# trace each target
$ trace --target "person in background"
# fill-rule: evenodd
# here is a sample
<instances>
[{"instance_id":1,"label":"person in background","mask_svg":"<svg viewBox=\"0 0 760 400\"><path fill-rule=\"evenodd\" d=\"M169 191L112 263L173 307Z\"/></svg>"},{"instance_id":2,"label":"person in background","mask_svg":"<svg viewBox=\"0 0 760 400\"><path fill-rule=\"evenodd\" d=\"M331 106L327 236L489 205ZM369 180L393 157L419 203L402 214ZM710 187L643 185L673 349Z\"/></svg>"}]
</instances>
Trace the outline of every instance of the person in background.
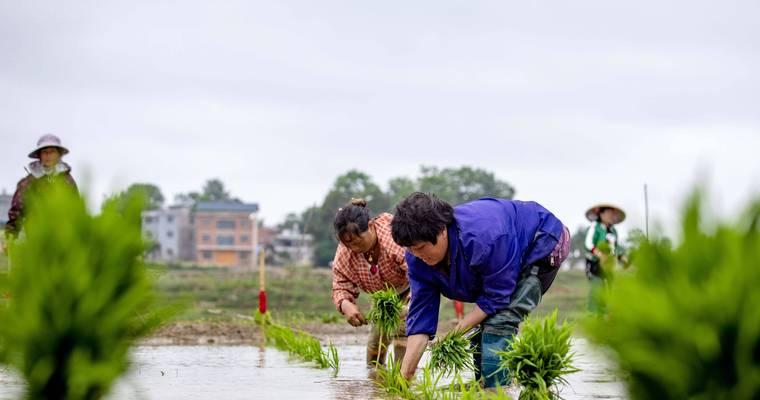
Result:
<instances>
[{"instance_id":1,"label":"person in background","mask_svg":"<svg viewBox=\"0 0 760 400\"><path fill-rule=\"evenodd\" d=\"M586 274L590 282L590 290L588 300L588 310L594 312L603 312L603 307L599 300L600 292L604 286L609 274L605 274L605 268L614 267L615 263L611 264L607 261L611 258L616 262L627 264L624 247L619 242L619 238L615 225L624 221L626 216L623 210L611 204L598 204L587 210L586 217L591 223L586 233L584 244L586 252Z\"/></svg>"},{"instance_id":2,"label":"person in background","mask_svg":"<svg viewBox=\"0 0 760 400\"><path fill-rule=\"evenodd\" d=\"M7 253L7 246L9 242L17 238L23 227L25 212L29 196L33 194L39 194L43 195L46 190L58 182L62 182L69 186L76 191L77 185L71 174L71 167L66 163L62 161L62 157L70 152L56 135L46 134L39 138L35 147L28 156L34 160L26 167L27 175L18 182L16 190L12 198L11 206L8 213L8 221L5 227L5 233L6 239L3 250Z\"/></svg>"}]
</instances>

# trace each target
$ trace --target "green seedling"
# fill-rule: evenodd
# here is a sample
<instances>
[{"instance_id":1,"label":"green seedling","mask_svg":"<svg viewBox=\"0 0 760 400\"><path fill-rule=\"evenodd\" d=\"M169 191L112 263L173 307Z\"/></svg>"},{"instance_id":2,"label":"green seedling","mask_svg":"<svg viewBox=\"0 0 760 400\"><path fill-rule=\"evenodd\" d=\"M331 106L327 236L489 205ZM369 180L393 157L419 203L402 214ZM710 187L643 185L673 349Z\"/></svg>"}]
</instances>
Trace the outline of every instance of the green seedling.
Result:
<instances>
[{"instance_id":1,"label":"green seedling","mask_svg":"<svg viewBox=\"0 0 760 400\"><path fill-rule=\"evenodd\" d=\"M128 352L130 347L147 335L170 315L168 308L160 306L153 282L141 259L144 249L141 228L142 198L130 197L121 202L106 201L99 216L90 215L83 199L67 187L52 186L39 196L29 195L23 236L12 245L13 269L3 280L0 292L8 292L10 299L0 309L0 362L11 365L26 381L25 398L31 399L99 399L106 396L116 379L129 368Z\"/></svg>"},{"instance_id":2,"label":"green seedling","mask_svg":"<svg viewBox=\"0 0 760 400\"><path fill-rule=\"evenodd\" d=\"M265 326L264 330L267 340L277 348L300 358L305 361L315 363L318 368L332 368L334 375L337 375L340 365L337 350L333 344L329 343L326 350L323 349L319 340L303 331L280 325L270 320Z\"/></svg>"},{"instance_id":3,"label":"green seedling","mask_svg":"<svg viewBox=\"0 0 760 400\"><path fill-rule=\"evenodd\" d=\"M415 399L415 394L411 391L410 384L401 374L401 362L391 357L386 366L378 366L377 371L378 384L387 394L399 397L403 399Z\"/></svg>"},{"instance_id":4,"label":"green seedling","mask_svg":"<svg viewBox=\"0 0 760 400\"><path fill-rule=\"evenodd\" d=\"M502 358L500 368L508 371L514 379L522 388L519 399L524 400L550 400L559 399L559 385L566 383L564 376L578 371L572 364L574 354L570 351L571 345L572 328L567 322L557 325L557 310L541 320L528 319L523 323L519 335L515 337L510 349L496 353Z\"/></svg>"},{"instance_id":5,"label":"green seedling","mask_svg":"<svg viewBox=\"0 0 760 400\"><path fill-rule=\"evenodd\" d=\"M376 327L379 331L378 355L377 364L381 363L380 356L382 353L383 339L393 337L399 329L401 322L401 315L403 306L403 302L394 288L388 288L370 294L372 306L370 311L367 317L370 323Z\"/></svg>"},{"instance_id":6,"label":"green seedling","mask_svg":"<svg viewBox=\"0 0 760 400\"><path fill-rule=\"evenodd\" d=\"M760 302L760 199L756 200L741 214L737 222L722 221L705 215L702 196L698 191L688 201L683 211L679 240L672 246L666 238L645 239L634 254L631 273L618 275L605 293L607 316L588 318L583 325L590 340L610 351L626 380L630 399L760 399L760 314L757 310Z\"/></svg>"},{"instance_id":7,"label":"green seedling","mask_svg":"<svg viewBox=\"0 0 760 400\"><path fill-rule=\"evenodd\" d=\"M430 355L429 365L432 370L448 375L475 370L473 354L474 355L475 349L471 342L470 338L475 332L467 333L455 330L449 332L442 338L433 342L429 347Z\"/></svg>"}]
</instances>

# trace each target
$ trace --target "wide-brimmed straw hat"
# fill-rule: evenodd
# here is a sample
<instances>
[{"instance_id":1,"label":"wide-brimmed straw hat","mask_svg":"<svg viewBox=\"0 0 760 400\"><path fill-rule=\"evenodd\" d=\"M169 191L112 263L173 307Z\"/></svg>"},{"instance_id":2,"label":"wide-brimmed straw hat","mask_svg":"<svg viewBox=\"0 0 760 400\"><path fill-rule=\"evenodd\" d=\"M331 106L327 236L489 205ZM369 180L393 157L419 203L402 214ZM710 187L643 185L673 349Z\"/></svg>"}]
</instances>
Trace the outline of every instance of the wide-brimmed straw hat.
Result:
<instances>
[{"instance_id":1,"label":"wide-brimmed straw hat","mask_svg":"<svg viewBox=\"0 0 760 400\"><path fill-rule=\"evenodd\" d=\"M66 147L62 145L60 138L54 135L50 134L46 134L41 137L37 142L36 148L29 154L29 158L38 159L40 158L39 155L40 150L50 147L54 147L59 149L62 156L70 152Z\"/></svg>"},{"instance_id":2,"label":"wide-brimmed straw hat","mask_svg":"<svg viewBox=\"0 0 760 400\"><path fill-rule=\"evenodd\" d=\"M586 211L586 218L590 221L597 221L599 218L600 211L604 209L612 209L615 213L613 221L614 224L617 224L625 220L626 216L625 212L620 208L614 205L606 203L603 203L595 205Z\"/></svg>"}]
</instances>

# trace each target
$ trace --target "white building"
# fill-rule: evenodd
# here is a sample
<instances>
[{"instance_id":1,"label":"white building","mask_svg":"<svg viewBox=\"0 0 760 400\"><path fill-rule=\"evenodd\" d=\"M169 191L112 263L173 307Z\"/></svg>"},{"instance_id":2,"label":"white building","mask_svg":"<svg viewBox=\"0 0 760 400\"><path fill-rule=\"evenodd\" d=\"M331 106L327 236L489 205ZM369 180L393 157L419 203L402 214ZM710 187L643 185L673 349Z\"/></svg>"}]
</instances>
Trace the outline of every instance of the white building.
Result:
<instances>
[{"instance_id":1,"label":"white building","mask_svg":"<svg viewBox=\"0 0 760 400\"><path fill-rule=\"evenodd\" d=\"M284 229L275 236L273 243L273 249L275 253L275 262L278 264L289 265L308 266L313 265L313 260L314 252L312 235L300 233L299 229Z\"/></svg>"},{"instance_id":2,"label":"white building","mask_svg":"<svg viewBox=\"0 0 760 400\"><path fill-rule=\"evenodd\" d=\"M4 188L1 194L0 192L0 228L4 227L8 220L8 213L11 206L12 199L12 195L8 194Z\"/></svg>"},{"instance_id":3,"label":"white building","mask_svg":"<svg viewBox=\"0 0 760 400\"><path fill-rule=\"evenodd\" d=\"M191 207L185 206L172 206L167 209L144 211L142 215L142 229L145 236L151 243L147 254L149 259L168 262L185 261L192 261L195 256L193 234L193 228L191 222Z\"/></svg>"}]
</instances>

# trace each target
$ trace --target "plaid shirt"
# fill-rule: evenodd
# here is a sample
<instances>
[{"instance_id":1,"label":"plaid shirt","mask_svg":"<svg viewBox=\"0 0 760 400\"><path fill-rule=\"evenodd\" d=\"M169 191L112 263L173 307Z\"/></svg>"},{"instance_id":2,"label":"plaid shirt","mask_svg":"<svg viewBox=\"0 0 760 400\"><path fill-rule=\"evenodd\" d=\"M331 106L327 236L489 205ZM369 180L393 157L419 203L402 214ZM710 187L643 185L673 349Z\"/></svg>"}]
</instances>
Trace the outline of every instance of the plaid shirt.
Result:
<instances>
[{"instance_id":1,"label":"plaid shirt","mask_svg":"<svg viewBox=\"0 0 760 400\"><path fill-rule=\"evenodd\" d=\"M375 229L380 249L377 272L373 274L370 270L371 266L362 254L354 253L341 243L337 248L332 267L333 274L332 289L332 299L339 312L341 303L345 299L354 303L359 295L359 289L369 293L385 289L387 285L402 291L408 287L407 267L404 255L406 251L394 242L391 235L390 223L393 217L390 213L384 213L373 219Z\"/></svg>"}]
</instances>

